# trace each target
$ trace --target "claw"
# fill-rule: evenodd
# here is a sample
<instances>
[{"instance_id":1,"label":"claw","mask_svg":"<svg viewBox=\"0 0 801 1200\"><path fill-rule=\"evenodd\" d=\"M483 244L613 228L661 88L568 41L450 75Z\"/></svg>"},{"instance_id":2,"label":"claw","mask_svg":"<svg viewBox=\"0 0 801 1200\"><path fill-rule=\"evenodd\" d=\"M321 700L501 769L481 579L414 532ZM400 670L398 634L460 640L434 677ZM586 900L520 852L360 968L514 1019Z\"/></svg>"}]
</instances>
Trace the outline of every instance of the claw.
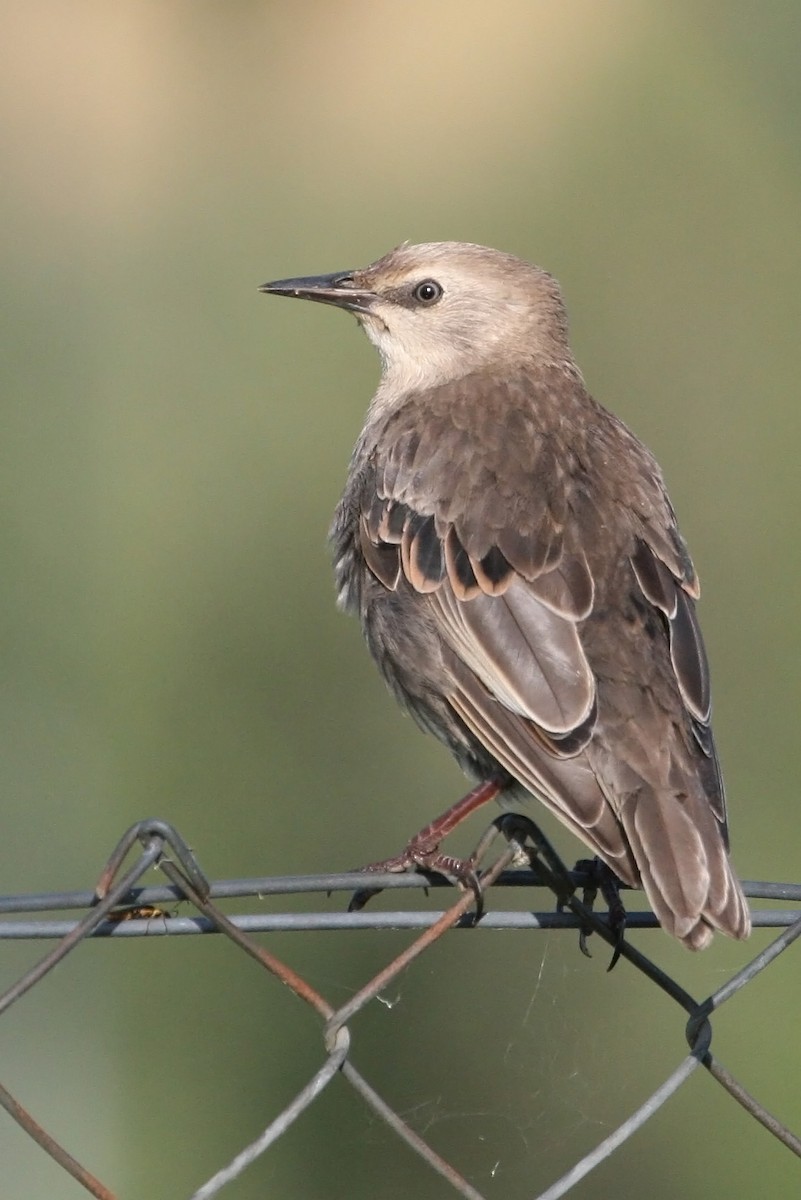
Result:
<instances>
[{"instance_id":1,"label":"claw","mask_svg":"<svg viewBox=\"0 0 801 1200\"><path fill-rule=\"evenodd\" d=\"M465 860L439 853L439 846L443 838L475 810L497 796L501 790L501 783L490 779L476 787L413 837L402 852L395 857L373 863L362 869L366 872L379 873L417 870L442 874L473 893L476 903L475 921L480 920L484 910L483 894L474 863L469 859ZM347 907L349 912L358 911L383 889L366 887L355 891Z\"/></svg>"},{"instance_id":2,"label":"claw","mask_svg":"<svg viewBox=\"0 0 801 1200\"><path fill-rule=\"evenodd\" d=\"M474 920L477 924L484 912L484 901L480 881L471 861L430 851L423 853L411 843L402 854L394 858L374 863L362 869L366 872L380 873L412 870L443 875L463 888L472 891L476 905ZM380 893L381 888L361 888L354 893L348 905L348 912L360 911L372 898Z\"/></svg>"},{"instance_id":3,"label":"claw","mask_svg":"<svg viewBox=\"0 0 801 1200\"><path fill-rule=\"evenodd\" d=\"M613 954L607 971L611 971L619 960L625 939L626 912L620 896L620 882L612 870L601 860L597 858L590 860L581 860L576 863L576 870L584 872L587 878L583 891L583 902L591 911L599 891L607 904L608 912L607 922L611 932L615 935ZM586 943L586 931L580 933L580 950L590 958Z\"/></svg>"}]
</instances>

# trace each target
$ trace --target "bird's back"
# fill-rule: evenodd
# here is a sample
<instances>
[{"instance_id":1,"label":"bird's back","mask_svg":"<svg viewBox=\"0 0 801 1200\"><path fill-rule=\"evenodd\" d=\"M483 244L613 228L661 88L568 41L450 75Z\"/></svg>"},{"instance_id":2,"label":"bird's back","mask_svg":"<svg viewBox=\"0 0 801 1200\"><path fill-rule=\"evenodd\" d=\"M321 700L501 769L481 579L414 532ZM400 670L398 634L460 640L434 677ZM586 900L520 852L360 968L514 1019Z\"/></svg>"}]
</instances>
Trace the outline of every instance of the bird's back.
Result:
<instances>
[{"instance_id":1,"label":"bird's back","mask_svg":"<svg viewBox=\"0 0 801 1200\"><path fill-rule=\"evenodd\" d=\"M628 883L643 883L663 925L693 948L707 943L714 927L740 937L749 931L747 907L729 863L723 789L709 722L709 672L694 607L698 586L655 460L622 423L590 399L571 364L537 364L509 372L486 371L403 398L370 420L354 454L349 481L331 529L341 603L358 611L373 655L393 690L422 724L444 740L467 770L481 778L493 773L536 794Z\"/></svg>"}]
</instances>

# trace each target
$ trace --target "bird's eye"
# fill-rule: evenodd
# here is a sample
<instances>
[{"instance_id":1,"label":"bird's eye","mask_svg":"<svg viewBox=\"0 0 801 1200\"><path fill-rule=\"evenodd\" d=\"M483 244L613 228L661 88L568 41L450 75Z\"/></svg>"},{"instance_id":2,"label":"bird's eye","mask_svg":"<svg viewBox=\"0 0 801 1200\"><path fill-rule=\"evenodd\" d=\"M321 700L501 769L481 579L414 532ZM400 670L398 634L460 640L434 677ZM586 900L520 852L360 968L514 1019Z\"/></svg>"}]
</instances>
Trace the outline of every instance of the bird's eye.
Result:
<instances>
[{"instance_id":1,"label":"bird's eye","mask_svg":"<svg viewBox=\"0 0 801 1200\"><path fill-rule=\"evenodd\" d=\"M412 293L414 299L419 303L423 305L430 306L437 302L443 294L443 290L440 284L435 281L430 279L426 279L415 286Z\"/></svg>"}]
</instances>

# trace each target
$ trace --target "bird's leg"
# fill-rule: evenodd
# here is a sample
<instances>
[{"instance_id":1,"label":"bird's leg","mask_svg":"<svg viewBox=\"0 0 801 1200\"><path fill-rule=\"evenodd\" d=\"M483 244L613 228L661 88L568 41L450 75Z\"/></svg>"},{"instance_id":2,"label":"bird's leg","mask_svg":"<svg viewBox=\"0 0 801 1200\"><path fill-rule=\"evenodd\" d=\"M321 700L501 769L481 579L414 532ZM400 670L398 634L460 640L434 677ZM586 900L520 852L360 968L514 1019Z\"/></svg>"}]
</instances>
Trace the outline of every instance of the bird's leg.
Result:
<instances>
[{"instance_id":1,"label":"bird's leg","mask_svg":"<svg viewBox=\"0 0 801 1200\"><path fill-rule=\"evenodd\" d=\"M595 868L599 860L595 859L578 860L574 868L578 871L584 871L586 875L586 881L582 890L582 901L588 909L593 910L598 891L596 872ZM580 953L589 958L593 957L587 944L588 938L593 932L592 928L585 927L580 930L579 941Z\"/></svg>"},{"instance_id":2,"label":"bird's leg","mask_svg":"<svg viewBox=\"0 0 801 1200\"><path fill-rule=\"evenodd\" d=\"M583 889L583 902L591 910L599 890L608 908L608 924L615 937L614 949L612 959L607 970L611 971L619 959L624 938L626 925L626 911L620 896L620 880L608 865L598 857L587 860L581 860L576 863L576 870L585 873L587 880ZM587 932L582 930L580 937L580 948L585 955L590 956L587 946Z\"/></svg>"},{"instance_id":3,"label":"bird's leg","mask_svg":"<svg viewBox=\"0 0 801 1200\"><path fill-rule=\"evenodd\" d=\"M496 798L502 789L502 784L496 780L488 780L478 785L413 836L399 855L367 865L362 869L366 872L401 872L411 869L441 873L454 880L460 885L471 890L476 898L478 916L484 906L480 884L472 859L465 860L438 852L441 841L478 808ZM381 888L363 888L354 893L347 911L359 911Z\"/></svg>"},{"instance_id":4,"label":"bird's leg","mask_svg":"<svg viewBox=\"0 0 801 1200\"><path fill-rule=\"evenodd\" d=\"M505 813L494 823L507 839L517 846L523 858L527 860L530 870L540 877L537 882L550 888L556 900L556 910L561 913L570 904L576 889L574 879L553 847L537 825L527 816L520 813ZM582 934L582 951L588 955ZM585 904L589 892L585 889Z\"/></svg>"}]
</instances>

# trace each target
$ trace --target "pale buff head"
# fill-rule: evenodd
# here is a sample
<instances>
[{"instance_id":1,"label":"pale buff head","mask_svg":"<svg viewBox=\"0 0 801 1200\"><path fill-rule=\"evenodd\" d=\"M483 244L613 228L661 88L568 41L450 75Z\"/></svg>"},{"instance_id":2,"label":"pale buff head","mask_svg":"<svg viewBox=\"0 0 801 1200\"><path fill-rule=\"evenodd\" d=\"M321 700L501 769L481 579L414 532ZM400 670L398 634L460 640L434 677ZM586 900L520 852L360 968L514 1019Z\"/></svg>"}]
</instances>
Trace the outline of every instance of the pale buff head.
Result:
<instances>
[{"instance_id":1,"label":"pale buff head","mask_svg":"<svg viewBox=\"0 0 801 1200\"><path fill-rule=\"evenodd\" d=\"M378 350L382 361L385 383L395 392L438 385L493 366L509 367L528 361L573 365L567 338L567 318L560 290L552 275L512 255L470 243L442 242L400 246L366 268L325 276L278 281L264 286L265 291L334 304L353 312Z\"/></svg>"}]
</instances>

